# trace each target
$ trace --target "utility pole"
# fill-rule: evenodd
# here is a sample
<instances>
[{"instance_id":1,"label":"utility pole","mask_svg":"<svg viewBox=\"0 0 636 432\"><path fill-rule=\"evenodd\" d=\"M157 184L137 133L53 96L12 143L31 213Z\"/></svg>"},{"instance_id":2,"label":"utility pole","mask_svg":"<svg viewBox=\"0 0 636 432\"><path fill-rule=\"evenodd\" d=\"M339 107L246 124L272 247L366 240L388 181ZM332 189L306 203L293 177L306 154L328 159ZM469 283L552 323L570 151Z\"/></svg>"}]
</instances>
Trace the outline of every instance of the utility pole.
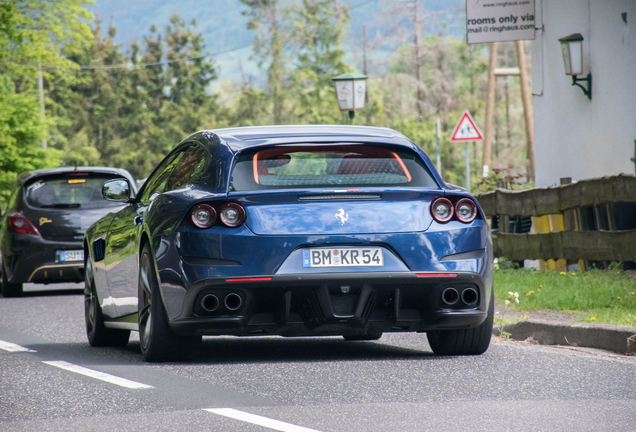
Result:
<instances>
[{"instance_id":1,"label":"utility pole","mask_svg":"<svg viewBox=\"0 0 636 432\"><path fill-rule=\"evenodd\" d=\"M42 66L40 61L38 64L38 70L39 74L38 77L38 81L39 97L41 105L41 117L44 122L45 118L45 109L44 96L43 81ZM47 149L47 140L42 138L41 145L42 149Z\"/></svg>"},{"instance_id":2,"label":"utility pole","mask_svg":"<svg viewBox=\"0 0 636 432\"><path fill-rule=\"evenodd\" d=\"M413 0L414 37L415 47L415 74L417 89L417 101L419 117L420 122L424 122L424 94L422 86L421 73L421 52L420 29L420 21L418 7L419 0Z\"/></svg>"},{"instance_id":3,"label":"utility pole","mask_svg":"<svg viewBox=\"0 0 636 432\"><path fill-rule=\"evenodd\" d=\"M533 117L533 111L528 78L526 56L525 58L524 42L520 40L516 41L516 45L521 81L521 89L524 111L526 127L527 152L528 168L528 180L534 176L534 140Z\"/></svg>"},{"instance_id":4,"label":"utility pole","mask_svg":"<svg viewBox=\"0 0 636 432\"><path fill-rule=\"evenodd\" d=\"M490 52L488 76L487 104L486 107L486 116L485 137L483 147L482 170L482 176L487 178L491 157L491 143L493 132L493 122L495 87L495 72L497 57L497 42L492 42L490 45Z\"/></svg>"}]
</instances>

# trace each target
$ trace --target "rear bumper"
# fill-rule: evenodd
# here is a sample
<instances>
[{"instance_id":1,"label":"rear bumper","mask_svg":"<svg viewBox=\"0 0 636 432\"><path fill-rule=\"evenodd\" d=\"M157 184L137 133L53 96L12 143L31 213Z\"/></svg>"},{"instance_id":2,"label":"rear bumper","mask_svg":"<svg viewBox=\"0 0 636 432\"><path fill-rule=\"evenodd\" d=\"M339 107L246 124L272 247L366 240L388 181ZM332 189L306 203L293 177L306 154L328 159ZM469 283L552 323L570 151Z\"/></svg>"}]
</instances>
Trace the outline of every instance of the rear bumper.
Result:
<instances>
[{"instance_id":1,"label":"rear bumper","mask_svg":"<svg viewBox=\"0 0 636 432\"><path fill-rule=\"evenodd\" d=\"M321 273L265 276L210 278L199 281L188 289L182 314L169 322L175 332L185 335L256 335L263 334L289 336L349 335L361 335L370 331L388 332L413 331L421 332L438 329L452 329L476 327L486 319L492 287L487 285L480 274L472 272L358 272L354 273ZM455 288L460 294L467 289L475 289L478 298L468 305L461 300L451 306L442 302L442 292L449 287ZM206 296L214 296L219 304L211 297L206 304L210 310L205 310L203 303Z\"/></svg>"},{"instance_id":2,"label":"rear bumper","mask_svg":"<svg viewBox=\"0 0 636 432\"><path fill-rule=\"evenodd\" d=\"M73 261L67 262L59 261L58 251L83 250L83 242L67 242L49 241L39 236L20 234L12 234L10 250L2 255L7 271L8 280L12 283L25 283L29 282L38 283L79 282L84 281L84 261Z\"/></svg>"}]
</instances>

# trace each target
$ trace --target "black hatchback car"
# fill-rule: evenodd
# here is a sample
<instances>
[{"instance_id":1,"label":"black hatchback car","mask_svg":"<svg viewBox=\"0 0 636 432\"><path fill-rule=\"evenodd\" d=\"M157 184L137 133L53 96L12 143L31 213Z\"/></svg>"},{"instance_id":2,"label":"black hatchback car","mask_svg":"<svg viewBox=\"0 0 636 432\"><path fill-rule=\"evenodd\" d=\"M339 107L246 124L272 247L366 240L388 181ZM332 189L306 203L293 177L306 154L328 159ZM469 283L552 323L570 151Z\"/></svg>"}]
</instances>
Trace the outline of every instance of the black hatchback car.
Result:
<instances>
[{"instance_id":1,"label":"black hatchback car","mask_svg":"<svg viewBox=\"0 0 636 432\"><path fill-rule=\"evenodd\" d=\"M80 282L84 280L83 270L84 266L83 235L88 227L107 213L120 209L123 204L105 200L100 193L105 181L120 178L126 179L134 189L135 182L129 172L122 169L103 167L67 167L27 172L19 175L12 191L6 208L2 215L0 230L0 271L2 275L2 293L5 298L22 295L23 283L43 283Z\"/></svg>"}]
</instances>

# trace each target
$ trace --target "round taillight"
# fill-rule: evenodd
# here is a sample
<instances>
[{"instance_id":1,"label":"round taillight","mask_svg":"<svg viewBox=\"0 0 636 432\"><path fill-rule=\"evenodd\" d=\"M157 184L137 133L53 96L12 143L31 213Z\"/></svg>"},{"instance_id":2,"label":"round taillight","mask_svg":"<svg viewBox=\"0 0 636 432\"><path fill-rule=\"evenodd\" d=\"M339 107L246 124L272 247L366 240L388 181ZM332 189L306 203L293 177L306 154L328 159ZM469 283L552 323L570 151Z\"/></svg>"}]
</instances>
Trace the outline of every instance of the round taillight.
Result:
<instances>
[{"instance_id":1,"label":"round taillight","mask_svg":"<svg viewBox=\"0 0 636 432\"><path fill-rule=\"evenodd\" d=\"M199 228L205 229L209 228L215 224L216 218L216 212L214 208L209 205L205 204L199 204L192 209L191 214L191 219L193 224Z\"/></svg>"},{"instance_id":2,"label":"round taillight","mask_svg":"<svg viewBox=\"0 0 636 432\"><path fill-rule=\"evenodd\" d=\"M441 223L445 223L451 220L454 212L452 203L448 199L444 198L438 198L432 203L431 208L431 212L432 216L437 222Z\"/></svg>"},{"instance_id":3,"label":"round taillight","mask_svg":"<svg viewBox=\"0 0 636 432\"><path fill-rule=\"evenodd\" d=\"M220 218L223 224L227 226L232 228L240 226L245 220L245 212L244 208L240 205L236 203L228 203L223 206L220 211Z\"/></svg>"},{"instance_id":4,"label":"round taillight","mask_svg":"<svg viewBox=\"0 0 636 432\"><path fill-rule=\"evenodd\" d=\"M466 223L472 222L475 218L477 214L477 209L475 204L471 199L465 198L457 202L455 209L457 217L461 222Z\"/></svg>"}]
</instances>

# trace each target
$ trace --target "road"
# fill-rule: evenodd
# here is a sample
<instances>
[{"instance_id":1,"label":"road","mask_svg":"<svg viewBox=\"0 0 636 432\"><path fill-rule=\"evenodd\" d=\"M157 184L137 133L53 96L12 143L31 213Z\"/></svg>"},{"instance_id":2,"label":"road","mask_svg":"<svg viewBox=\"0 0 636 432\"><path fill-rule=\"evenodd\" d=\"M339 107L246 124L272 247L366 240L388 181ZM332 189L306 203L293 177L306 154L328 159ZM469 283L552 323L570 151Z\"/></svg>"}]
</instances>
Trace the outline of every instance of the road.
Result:
<instances>
[{"instance_id":1,"label":"road","mask_svg":"<svg viewBox=\"0 0 636 432\"><path fill-rule=\"evenodd\" d=\"M347 342L339 338L290 339L275 337L236 338L230 337L204 338L201 355L196 362L153 364L143 362L136 333L126 348L91 348L84 334L83 295L64 291L0 300L0 431L111 431L115 430L204 431L440 431L636 431L636 359L505 342L493 343L485 355L473 357L437 357L432 354L423 334L385 334L378 342Z\"/></svg>"}]
</instances>

